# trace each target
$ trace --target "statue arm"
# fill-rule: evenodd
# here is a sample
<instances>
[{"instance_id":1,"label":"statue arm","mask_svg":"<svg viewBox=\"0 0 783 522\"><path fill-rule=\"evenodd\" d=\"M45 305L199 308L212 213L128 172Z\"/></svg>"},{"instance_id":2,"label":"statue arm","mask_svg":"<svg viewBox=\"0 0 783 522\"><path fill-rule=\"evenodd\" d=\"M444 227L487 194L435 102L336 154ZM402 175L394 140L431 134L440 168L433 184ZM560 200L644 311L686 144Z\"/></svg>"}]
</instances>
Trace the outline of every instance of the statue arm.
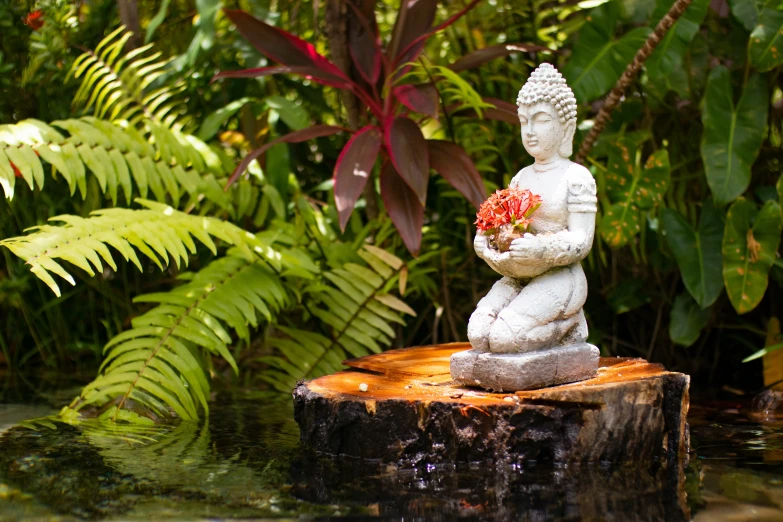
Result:
<instances>
[{"instance_id":1,"label":"statue arm","mask_svg":"<svg viewBox=\"0 0 783 522\"><path fill-rule=\"evenodd\" d=\"M596 186L591 174L581 166L568 180L567 209L568 213L567 224L567 229L550 235L524 237L513 242L510 251L515 258L537 258L551 267L558 266L566 266L584 259L592 246L595 228L595 216L597 209Z\"/></svg>"},{"instance_id":2,"label":"statue arm","mask_svg":"<svg viewBox=\"0 0 783 522\"><path fill-rule=\"evenodd\" d=\"M553 260L555 266L563 266L572 264L585 258L592 247L595 229L595 215L597 211L597 202L595 181L586 169L581 169L578 175L568 182L567 208L568 212L568 229L554 235L552 245L555 249Z\"/></svg>"}]
</instances>

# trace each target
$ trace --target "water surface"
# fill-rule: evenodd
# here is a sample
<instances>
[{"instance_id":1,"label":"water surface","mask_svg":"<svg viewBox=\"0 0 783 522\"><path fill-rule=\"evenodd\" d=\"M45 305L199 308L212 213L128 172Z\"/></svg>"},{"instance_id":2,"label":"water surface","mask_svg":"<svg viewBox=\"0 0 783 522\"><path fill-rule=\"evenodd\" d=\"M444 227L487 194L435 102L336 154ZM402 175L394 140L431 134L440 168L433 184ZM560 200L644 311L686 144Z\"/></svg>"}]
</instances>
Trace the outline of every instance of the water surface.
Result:
<instances>
[{"instance_id":1,"label":"water surface","mask_svg":"<svg viewBox=\"0 0 783 522\"><path fill-rule=\"evenodd\" d=\"M13 426L23 420L43 416L76 388L57 396L4 396L0 401L0 520L100 520L287 519L318 519L357 518L447 520L459 517L468 520L783 520L783 421L753 414L735 405L693 406L690 421L693 452L689 463L678 469L594 466L551 469L546 466L425 466L404 470L354 460L318 458L300 449L290 397L258 392L221 392L215 397L207 423L183 423L174 427L137 429L133 433L59 424L56 429Z\"/></svg>"}]
</instances>

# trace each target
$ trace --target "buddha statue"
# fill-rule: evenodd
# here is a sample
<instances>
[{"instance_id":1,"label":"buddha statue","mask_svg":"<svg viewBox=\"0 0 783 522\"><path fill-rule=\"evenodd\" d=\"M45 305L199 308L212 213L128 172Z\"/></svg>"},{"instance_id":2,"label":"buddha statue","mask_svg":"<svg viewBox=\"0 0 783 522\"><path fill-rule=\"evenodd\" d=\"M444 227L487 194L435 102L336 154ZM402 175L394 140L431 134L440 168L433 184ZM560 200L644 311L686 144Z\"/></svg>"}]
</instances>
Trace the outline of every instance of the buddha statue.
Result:
<instances>
[{"instance_id":1,"label":"buddha statue","mask_svg":"<svg viewBox=\"0 0 783 522\"><path fill-rule=\"evenodd\" d=\"M473 349L455 354L451 361L452 378L463 384L505 391L532 389L581 380L596 375L599 349L586 343L588 331L583 309L587 294L587 282L580 263L588 254L594 238L596 203L596 186L590 171L570 160L576 124L576 99L562 76L551 64L543 63L534 71L520 91L517 101L523 146L535 161L515 174L509 186L528 190L542 198L542 205L531 215L530 232L512 241L508 251L500 252L490 246L487 236L478 231L474 241L475 253L503 276L479 302L469 321L467 334Z\"/></svg>"}]
</instances>

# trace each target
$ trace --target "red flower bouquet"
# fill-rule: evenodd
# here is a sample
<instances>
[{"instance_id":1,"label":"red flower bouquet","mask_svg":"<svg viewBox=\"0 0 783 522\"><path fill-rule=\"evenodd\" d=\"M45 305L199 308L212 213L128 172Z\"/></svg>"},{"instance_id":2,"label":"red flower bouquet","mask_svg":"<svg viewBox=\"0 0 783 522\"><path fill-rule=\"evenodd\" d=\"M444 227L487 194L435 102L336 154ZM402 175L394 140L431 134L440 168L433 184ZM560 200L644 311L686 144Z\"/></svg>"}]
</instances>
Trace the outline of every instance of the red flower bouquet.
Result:
<instances>
[{"instance_id":1,"label":"red flower bouquet","mask_svg":"<svg viewBox=\"0 0 783 522\"><path fill-rule=\"evenodd\" d=\"M475 224L479 230L490 237L490 245L502 252L508 251L512 241L529 231L530 217L542 204L541 196L532 194L528 189L509 188L497 191L488 198L480 207Z\"/></svg>"},{"instance_id":2,"label":"red flower bouquet","mask_svg":"<svg viewBox=\"0 0 783 522\"><path fill-rule=\"evenodd\" d=\"M30 13L23 19L23 23L29 27L33 30L36 31L42 28L44 24L44 20L42 18L43 14L43 10L37 10Z\"/></svg>"}]
</instances>

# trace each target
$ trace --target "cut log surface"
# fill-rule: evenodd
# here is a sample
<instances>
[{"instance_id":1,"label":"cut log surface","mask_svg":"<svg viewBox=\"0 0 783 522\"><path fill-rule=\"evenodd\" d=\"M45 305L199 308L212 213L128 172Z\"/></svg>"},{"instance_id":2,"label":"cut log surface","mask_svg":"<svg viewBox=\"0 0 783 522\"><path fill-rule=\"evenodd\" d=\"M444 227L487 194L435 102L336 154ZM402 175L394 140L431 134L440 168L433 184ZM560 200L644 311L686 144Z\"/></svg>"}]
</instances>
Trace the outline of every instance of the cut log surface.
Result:
<instances>
[{"instance_id":1,"label":"cut log surface","mask_svg":"<svg viewBox=\"0 0 783 522\"><path fill-rule=\"evenodd\" d=\"M375 459L404 466L423 463L499 461L568 463L573 462L631 462L660 461L667 463L686 455L688 447L687 423L689 377L641 359L619 358L602 358L597 376L590 380L538 390L499 394L457 385L448 373L451 354L471 348L466 342L396 350L346 361L347 370L299 384L294 391L295 417L300 427L302 444L324 454Z\"/></svg>"}]
</instances>

